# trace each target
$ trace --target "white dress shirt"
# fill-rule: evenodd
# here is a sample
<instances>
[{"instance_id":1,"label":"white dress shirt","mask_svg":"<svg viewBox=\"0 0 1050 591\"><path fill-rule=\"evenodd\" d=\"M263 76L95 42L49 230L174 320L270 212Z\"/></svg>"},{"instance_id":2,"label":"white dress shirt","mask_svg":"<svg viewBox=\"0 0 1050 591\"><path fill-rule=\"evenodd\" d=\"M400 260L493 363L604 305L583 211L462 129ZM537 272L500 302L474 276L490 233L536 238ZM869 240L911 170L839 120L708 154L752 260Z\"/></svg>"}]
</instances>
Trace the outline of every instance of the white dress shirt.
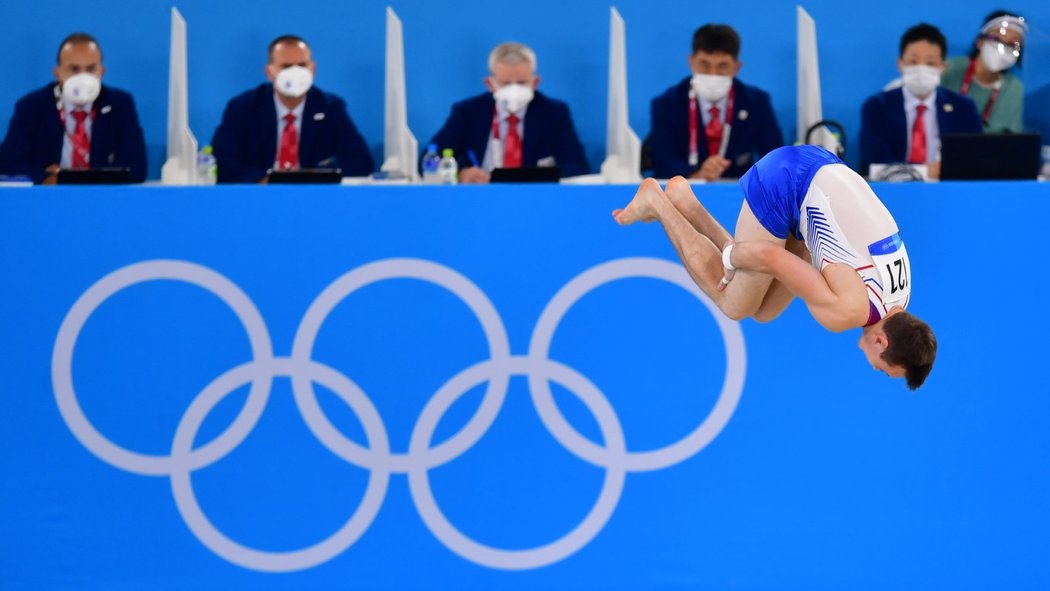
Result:
<instances>
[{"instance_id":1,"label":"white dress shirt","mask_svg":"<svg viewBox=\"0 0 1050 591\"><path fill-rule=\"evenodd\" d=\"M700 97L699 104L702 117L702 128L705 128L710 123L711 117L710 109L713 105L718 108L720 121L725 124L728 99L726 95L716 102L710 102ZM704 129L698 131L699 138L704 138Z\"/></svg>"},{"instance_id":2,"label":"white dress shirt","mask_svg":"<svg viewBox=\"0 0 1050 591\"><path fill-rule=\"evenodd\" d=\"M84 107L78 107L66 106L62 107L64 113L65 123L65 133L64 137L60 163L60 168L65 169L72 169L72 161L73 149L72 138L75 132L76 126L76 119L72 114L74 110L83 110L89 114L84 121L85 130L90 144L93 122L92 111L93 103ZM88 154L88 160L90 165L90 154Z\"/></svg>"},{"instance_id":3,"label":"white dress shirt","mask_svg":"<svg viewBox=\"0 0 1050 591\"><path fill-rule=\"evenodd\" d=\"M940 160L940 146L939 129L937 118L936 89L924 99L920 99L910 92L906 87L902 87L906 120L906 131L907 145L905 156L905 162L911 153L912 143L912 133L917 115L917 107L921 104L927 107L923 117L927 141L926 163L936 162Z\"/></svg>"},{"instance_id":4,"label":"white dress shirt","mask_svg":"<svg viewBox=\"0 0 1050 591\"><path fill-rule=\"evenodd\" d=\"M488 145L482 163L482 167L486 172L490 172L495 168L502 168L504 152L503 142L507 136L509 112L497 103L496 112L499 129L499 138L495 137L492 129L490 129ZM527 104L518 114L517 132L524 147L524 121L528 108ZM469 161L469 154L459 155L464 156Z\"/></svg>"},{"instance_id":5,"label":"white dress shirt","mask_svg":"<svg viewBox=\"0 0 1050 591\"><path fill-rule=\"evenodd\" d=\"M276 92L274 92L274 99L277 115L277 142L274 157L274 169L279 168L278 158L279 158L281 138L285 127L284 117L291 112L295 117L294 124L297 140L301 140L302 121L306 100L301 101L298 106L291 110L281 102Z\"/></svg>"}]
</instances>

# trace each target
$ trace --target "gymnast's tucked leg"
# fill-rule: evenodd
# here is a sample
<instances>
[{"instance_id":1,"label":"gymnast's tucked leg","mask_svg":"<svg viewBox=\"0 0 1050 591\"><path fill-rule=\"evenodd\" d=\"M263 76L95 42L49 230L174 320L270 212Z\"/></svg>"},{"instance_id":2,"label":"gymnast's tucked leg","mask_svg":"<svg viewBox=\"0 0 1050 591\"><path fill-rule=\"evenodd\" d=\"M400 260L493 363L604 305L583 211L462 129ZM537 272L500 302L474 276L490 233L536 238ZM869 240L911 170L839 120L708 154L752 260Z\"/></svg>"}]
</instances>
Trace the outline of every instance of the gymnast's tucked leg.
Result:
<instances>
[{"instance_id":1,"label":"gymnast's tucked leg","mask_svg":"<svg viewBox=\"0 0 1050 591\"><path fill-rule=\"evenodd\" d=\"M616 221L622 225L628 225L635 222L659 220L694 282L711 298L728 317L739 320L754 315L759 309L773 280L770 275L741 270L724 290L717 290L724 273L721 257L721 245L717 245L706 232L714 234L715 239L722 240L728 235L696 200L687 184L684 188L677 182L671 184L676 200L692 220L688 219L653 179L647 179L639 188L633 199L626 208L612 212ZM736 228L736 240L766 240L783 245L784 241L771 234L758 222L746 202L742 205Z\"/></svg>"}]
</instances>

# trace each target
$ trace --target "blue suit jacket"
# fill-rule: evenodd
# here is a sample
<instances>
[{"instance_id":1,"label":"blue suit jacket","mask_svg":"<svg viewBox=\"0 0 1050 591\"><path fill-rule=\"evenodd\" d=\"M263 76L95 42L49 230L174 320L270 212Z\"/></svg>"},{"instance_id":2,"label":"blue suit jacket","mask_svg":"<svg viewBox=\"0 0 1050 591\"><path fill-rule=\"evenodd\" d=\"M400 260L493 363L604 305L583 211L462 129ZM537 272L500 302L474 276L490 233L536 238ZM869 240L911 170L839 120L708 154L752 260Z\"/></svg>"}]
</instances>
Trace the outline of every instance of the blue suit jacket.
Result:
<instances>
[{"instance_id":1,"label":"blue suit jacket","mask_svg":"<svg viewBox=\"0 0 1050 591\"><path fill-rule=\"evenodd\" d=\"M48 176L46 168L61 161L65 131L57 108L56 93L57 82L53 82L40 89L27 94L16 103L6 136L0 146L0 174L29 176L37 184ZM132 182L142 182L146 176L146 154L144 136L131 94L104 84L92 107L95 114L92 124L90 143L90 166L95 167L129 167Z\"/></svg>"},{"instance_id":2,"label":"blue suit jacket","mask_svg":"<svg viewBox=\"0 0 1050 591\"><path fill-rule=\"evenodd\" d=\"M220 124L214 133L212 145L218 168L218 183L257 183L273 166L278 148L277 125L277 114L272 83L264 83L231 99L226 107ZM301 168L341 168L343 176L366 176L374 171L374 161L364 140L349 117L345 103L341 98L314 87L307 92L301 125L299 141L299 160Z\"/></svg>"},{"instance_id":3,"label":"blue suit jacket","mask_svg":"<svg viewBox=\"0 0 1050 591\"><path fill-rule=\"evenodd\" d=\"M877 94L867 99L863 105L860 135L861 160L860 173L866 177L871 163L901 163L906 161L909 133L904 106L903 90L898 88ZM939 87L936 91L936 111L939 133L982 133L983 126L973 99Z\"/></svg>"},{"instance_id":4,"label":"blue suit jacket","mask_svg":"<svg viewBox=\"0 0 1050 591\"><path fill-rule=\"evenodd\" d=\"M564 177L588 174L590 169L574 127L568 104L548 97L537 91L527 109L523 124L522 166L536 166L541 159L552 157L560 169L560 174ZM479 162L483 162L488 147L496 101L490 93L483 94L455 103L446 122L429 143L437 145L439 150L451 148L461 169L473 165L466 151L472 150Z\"/></svg>"},{"instance_id":5,"label":"blue suit jacket","mask_svg":"<svg viewBox=\"0 0 1050 591\"><path fill-rule=\"evenodd\" d=\"M691 77L687 77L651 101L650 153L655 177L668 178L679 175L687 177L696 171L710 154L703 133L703 124L701 118L698 142L699 165L691 166L688 161L689 143L689 93ZM731 163L724 176L730 178L741 177L756 161L769 152L784 145L783 137L773 111L769 94L755 87L746 85L734 78L734 110L726 157Z\"/></svg>"}]
</instances>

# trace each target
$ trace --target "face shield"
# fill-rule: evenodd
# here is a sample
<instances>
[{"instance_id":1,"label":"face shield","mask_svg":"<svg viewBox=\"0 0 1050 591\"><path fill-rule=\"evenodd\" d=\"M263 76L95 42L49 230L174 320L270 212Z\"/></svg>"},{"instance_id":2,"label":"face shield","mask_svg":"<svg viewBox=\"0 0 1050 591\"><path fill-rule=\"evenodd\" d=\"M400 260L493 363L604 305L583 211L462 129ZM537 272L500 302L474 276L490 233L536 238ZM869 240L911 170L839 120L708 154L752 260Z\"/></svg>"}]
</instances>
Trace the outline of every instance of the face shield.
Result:
<instances>
[{"instance_id":1,"label":"face shield","mask_svg":"<svg viewBox=\"0 0 1050 591\"><path fill-rule=\"evenodd\" d=\"M981 27L981 33L980 37L983 41L980 52L981 58L990 69L997 72L1010 68L1020 59L1023 48L1023 44L1028 28L1023 17L1004 15L990 20Z\"/></svg>"}]
</instances>

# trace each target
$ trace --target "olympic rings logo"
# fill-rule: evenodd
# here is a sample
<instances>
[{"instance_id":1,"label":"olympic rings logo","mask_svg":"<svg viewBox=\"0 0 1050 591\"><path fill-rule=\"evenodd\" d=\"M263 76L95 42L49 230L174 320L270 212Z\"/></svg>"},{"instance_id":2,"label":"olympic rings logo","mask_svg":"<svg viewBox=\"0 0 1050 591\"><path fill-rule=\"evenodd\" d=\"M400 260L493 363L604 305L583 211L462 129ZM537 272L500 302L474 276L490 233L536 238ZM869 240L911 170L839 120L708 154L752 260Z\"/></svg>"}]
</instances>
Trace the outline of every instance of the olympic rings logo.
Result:
<instances>
[{"instance_id":1,"label":"olympic rings logo","mask_svg":"<svg viewBox=\"0 0 1050 591\"><path fill-rule=\"evenodd\" d=\"M695 286L681 266L658 258L624 258L597 265L571 280L548 303L537 322L526 355L512 355L507 333L495 306L473 282L446 266L420 259L385 259L350 270L327 287L312 303L297 329L290 357L275 357L266 324L250 298L226 277L202 265L176 260L151 260L122 267L99 280L80 296L67 314L58 332L52 356L52 381L57 404L67 426L84 447L111 466L136 474L169 477L177 509L197 539L221 558L245 568L268 572L289 572L321 565L352 546L367 531L382 505L391 474L407 474L411 496L427 528L445 546L463 558L491 568L517 570L538 568L562 560L588 544L605 526L618 503L628 472L654 471L674 465L698 453L719 434L734 413L743 387L747 361L742 332ZM179 421L169 455L149 455L118 446L97 430L80 407L72 381L72 359L81 328L105 300L131 285L157 280L173 280L195 285L215 295L234 311L247 333L254 359L220 374L197 395ZM616 411L598 388L574 369L547 357L558 324L574 304L587 293L609 282L634 277L659 279L681 287L699 299L715 318L726 347L727 371L718 400L701 424L679 441L656 450L629 452ZM312 359L312 350L320 327L335 307L352 293L372 283L405 278L433 283L453 293L471 309L482 326L490 356L449 379L428 401L413 428L407 453L392 453L383 420L371 400L354 381L334 369ZM371 472L360 504L348 521L329 537L311 546L287 552L268 552L245 546L219 531L201 509L192 486L191 474L224 458L248 437L263 413L275 377L290 377L295 403L305 423L321 443L337 457ZM511 376L527 376L531 398L546 429L564 447L583 460L606 470L597 502L577 526L561 538L535 548L514 551L487 546L464 535L443 514L430 487L428 471L452 461L476 444L492 425L504 401ZM330 390L351 408L364 428L368 448L348 439L325 417L312 387L315 382ZM549 388L552 380L576 395L597 420L605 447L582 436L562 415ZM431 446L434 431L445 412L471 389L487 381L487 387L478 410L458 432L437 446ZM193 443L205 418L223 399L250 382L248 398L231 424L212 440L194 449Z\"/></svg>"}]
</instances>

